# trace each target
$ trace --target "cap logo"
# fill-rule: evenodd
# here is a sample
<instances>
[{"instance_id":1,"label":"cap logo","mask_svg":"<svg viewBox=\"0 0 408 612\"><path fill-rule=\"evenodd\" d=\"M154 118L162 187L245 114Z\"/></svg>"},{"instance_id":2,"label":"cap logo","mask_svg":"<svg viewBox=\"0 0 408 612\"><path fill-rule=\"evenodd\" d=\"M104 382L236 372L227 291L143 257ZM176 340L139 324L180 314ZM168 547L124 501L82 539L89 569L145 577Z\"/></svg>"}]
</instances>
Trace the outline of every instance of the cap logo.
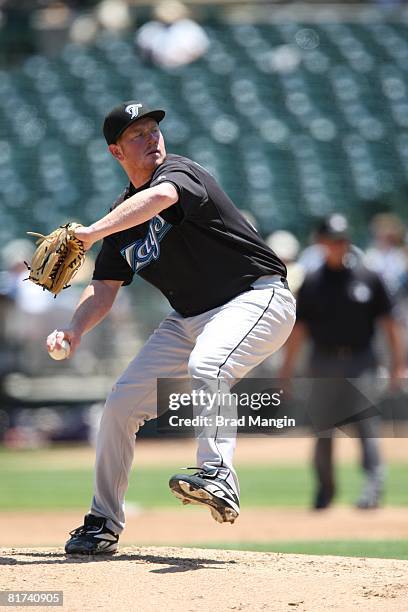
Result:
<instances>
[{"instance_id":1,"label":"cap logo","mask_svg":"<svg viewBox=\"0 0 408 612\"><path fill-rule=\"evenodd\" d=\"M335 214L331 217L330 222L330 226L334 231L339 232L343 232L347 230L347 223L345 219L342 215Z\"/></svg>"},{"instance_id":2,"label":"cap logo","mask_svg":"<svg viewBox=\"0 0 408 612\"><path fill-rule=\"evenodd\" d=\"M139 113L139 108L142 108L143 105L139 103L140 104L133 104L126 106L125 111L131 115L131 119L137 118Z\"/></svg>"}]
</instances>

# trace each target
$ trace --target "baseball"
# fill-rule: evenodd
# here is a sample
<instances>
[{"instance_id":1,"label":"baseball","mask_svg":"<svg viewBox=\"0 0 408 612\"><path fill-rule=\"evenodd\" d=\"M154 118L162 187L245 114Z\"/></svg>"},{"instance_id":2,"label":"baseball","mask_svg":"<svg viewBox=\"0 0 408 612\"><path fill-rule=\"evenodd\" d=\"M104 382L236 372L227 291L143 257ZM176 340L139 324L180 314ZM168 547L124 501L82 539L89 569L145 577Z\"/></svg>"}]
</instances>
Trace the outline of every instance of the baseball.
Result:
<instances>
[{"instance_id":1,"label":"baseball","mask_svg":"<svg viewBox=\"0 0 408 612\"><path fill-rule=\"evenodd\" d=\"M55 347L52 351L49 351L49 355L52 359L57 360L61 360L65 359L69 356L70 352L70 345L68 341L64 339L61 344L61 348L59 348Z\"/></svg>"}]
</instances>

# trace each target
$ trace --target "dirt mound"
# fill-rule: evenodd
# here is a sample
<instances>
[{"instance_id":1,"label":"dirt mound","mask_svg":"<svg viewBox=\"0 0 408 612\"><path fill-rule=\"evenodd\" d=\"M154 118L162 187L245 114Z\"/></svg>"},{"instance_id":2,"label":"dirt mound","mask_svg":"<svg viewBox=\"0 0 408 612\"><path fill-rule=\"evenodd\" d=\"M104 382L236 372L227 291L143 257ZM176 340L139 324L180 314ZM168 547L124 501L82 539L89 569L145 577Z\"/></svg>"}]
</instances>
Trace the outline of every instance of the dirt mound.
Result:
<instances>
[{"instance_id":1,"label":"dirt mound","mask_svg":"<svg viewBox=\"0 0 408 612\"><path fill-rule=\"evenodd\" d=\"M128 547L112 557L66 558L60 549L0 549L0 590L64 590L64 609L74 612L125 610L178 612L183 611L233 610L270 611L295 610L302 611L337 610L344 612L360 609L370 611L407 611L408 586L405 579L408 568L408 561L290 555L233 551L150 547L146 548ZM36 610L49 610L49 607L36 607ZM13 607L14 611L27 608Z\"/></svg>"},{"instance_id":2,"label":"dirt mound","mask_svg":"<svg viewBox=\"0 0 408 612\"><path fill-rule=\"evenodd\" d=\"M180 506L173 509L146 509L128 506L126 528L121 538L121 545L188 545L199 546L205 543L215 543L222 546L226 543L287 540L370 539L408 539L407 508L386 508L370 511L363 511L352 508L335 507L323 512L314 512L305 509L283 508L250 508L244 510L234 525L221 525L212 520L207 509ZM18 512L0 512L0 524L1 542L3 546L49 546L62 545L68 537L68 531L81 524L82 515L81 511L44 511Z\"/></svg>"}]
</instances>

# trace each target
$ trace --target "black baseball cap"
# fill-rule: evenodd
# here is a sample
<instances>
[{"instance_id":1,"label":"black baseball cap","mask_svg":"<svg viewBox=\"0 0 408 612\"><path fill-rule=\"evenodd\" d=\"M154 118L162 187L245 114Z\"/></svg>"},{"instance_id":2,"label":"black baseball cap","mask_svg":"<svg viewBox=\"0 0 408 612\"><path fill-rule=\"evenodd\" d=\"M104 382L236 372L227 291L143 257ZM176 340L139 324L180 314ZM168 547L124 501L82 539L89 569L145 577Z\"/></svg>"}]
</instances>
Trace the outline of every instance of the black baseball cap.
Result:
<instances>
[{"instance_id":1,"label":"black baseball cap","mask_svg":"<svg viewBox=\"0 0 408 612\"><path fill-rule=\"evenodd\" d=\"M322 219L317 226L316 231L318 235L327 238L335 240L345 239L349 239L349 225L347 220L345 216L338 213L334 213Z\"/></svg>"},{"instance_id":2,"label":"black baseball cap","mask_svg":"<svg viewBox=\"0 0 408 612\"><path fill-rule=\"evenodd\" d=\"M105 118L103 126L103 133L108 145L115 144L120 136L131 124L140 119L150 117L159 122L165 117L165 110L153 110L141 102L132 100L120 104L111 110Z\"/></svg>"}]
</instances>

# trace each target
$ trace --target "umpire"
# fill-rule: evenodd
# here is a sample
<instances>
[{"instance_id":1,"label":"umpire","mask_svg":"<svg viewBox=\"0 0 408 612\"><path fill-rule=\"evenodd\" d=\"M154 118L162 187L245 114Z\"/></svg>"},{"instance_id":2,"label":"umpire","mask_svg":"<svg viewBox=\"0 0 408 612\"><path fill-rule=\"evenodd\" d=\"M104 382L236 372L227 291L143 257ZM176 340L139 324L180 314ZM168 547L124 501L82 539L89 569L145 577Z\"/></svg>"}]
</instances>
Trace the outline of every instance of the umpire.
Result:
<instances>
[{"instance_id":1,"label":"umpire","mask_svg":"<svg viewBox=\"0 0 408 612\"><path fill-rule=\"evenodd\" d=\"M384 286L378 275L367 269L359 259L351 253L347 219L343 215L333 214L322 221L318 229L325 255L324 260L318 269L307 275L297 297L297 323L287 344L281 375L288 378L292 375L296 356L305 340L309 338L311 342L311 351L307 369L310 376L316 379L314 398L314 407L321 415L325 413L332 427L338 421L334 416L337 412L359 412L356 403L363 397L356 390L350 394L352 387L345 378L371 380L373 384L378 361L372 346L377 321L383 328L390 351L390 384L395 385L403 372L402 355L396 323L392 315L392 304ZM379 449L379 416L357 420L356 425L362 448L362 463L366 478L356 506L365 509L378 507L383 487L383 470ZM318 484L313 507L320 509L329 507L335 493L335 484L333 464L333 429L329 429L322 437L318 437L315 448L314 465Z\"/></svg>"}]
</instances>

